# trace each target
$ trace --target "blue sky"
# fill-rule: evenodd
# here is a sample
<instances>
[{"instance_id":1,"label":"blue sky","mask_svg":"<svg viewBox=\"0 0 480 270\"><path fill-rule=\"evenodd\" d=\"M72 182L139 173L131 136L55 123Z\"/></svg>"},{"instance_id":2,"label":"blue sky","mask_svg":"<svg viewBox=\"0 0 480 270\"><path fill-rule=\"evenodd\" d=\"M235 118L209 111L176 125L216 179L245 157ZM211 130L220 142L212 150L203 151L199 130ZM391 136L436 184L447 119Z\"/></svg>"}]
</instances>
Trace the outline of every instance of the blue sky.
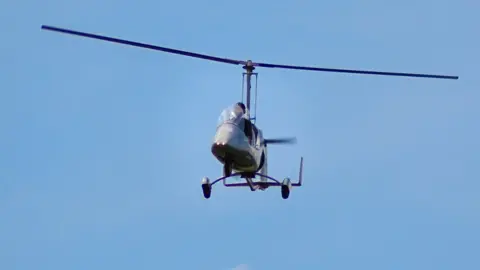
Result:
<instances>
[{"instance_id":1,"label":"blue sky","mask_svg":"<svg viewBox=\"0 0 480 270\"><path fill-rule=\"evenodd\" d=\"M67 1L4 1L0 3L0 27L3 37L0 46L0 217L0 269L27 269L206 269L319 269L479 269L480 214L479 179L480 149L478 51L478 1L332 1ZM204 200L199 183L204 175L213 178L221 174L221 167L211 155L209 146L220 111L241 97L241 68L39 30L42 23L226 57L277 63L458 75L458 81L351 75L260 69L258 123L268 137L297 135L298 145L271 147L269 173L280 178L297 175L299 156L305 156L305 187L293 190L289 200L282 200L278 189L259 192L215 186L211 200Z\"/></svg>"}]
</instances>

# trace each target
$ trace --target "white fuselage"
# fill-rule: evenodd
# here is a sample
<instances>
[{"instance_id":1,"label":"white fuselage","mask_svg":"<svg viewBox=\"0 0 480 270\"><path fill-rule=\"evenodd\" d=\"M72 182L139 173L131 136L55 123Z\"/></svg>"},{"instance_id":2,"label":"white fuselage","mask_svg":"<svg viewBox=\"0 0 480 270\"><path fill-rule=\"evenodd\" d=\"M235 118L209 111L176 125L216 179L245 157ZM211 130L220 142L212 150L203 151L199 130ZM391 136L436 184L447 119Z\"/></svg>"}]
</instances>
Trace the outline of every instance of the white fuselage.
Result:
<instances>
[{"instance_id":1,"label":"white fuselage","mask_svg":"<svg viewBox=\"0 0 480 270\"><path fill-rule=\"evenodd\" d=\"M233 170L239 172L255 172L262 168L261 167L263 150L262 141L262 132L258 130L257 134L253 134L253 145L250 144L248 139L241 127L233 123L226 122L218 126L212 145L212 153L223 165L227 161L231 163Z\"/></svg>"}]
</instances>

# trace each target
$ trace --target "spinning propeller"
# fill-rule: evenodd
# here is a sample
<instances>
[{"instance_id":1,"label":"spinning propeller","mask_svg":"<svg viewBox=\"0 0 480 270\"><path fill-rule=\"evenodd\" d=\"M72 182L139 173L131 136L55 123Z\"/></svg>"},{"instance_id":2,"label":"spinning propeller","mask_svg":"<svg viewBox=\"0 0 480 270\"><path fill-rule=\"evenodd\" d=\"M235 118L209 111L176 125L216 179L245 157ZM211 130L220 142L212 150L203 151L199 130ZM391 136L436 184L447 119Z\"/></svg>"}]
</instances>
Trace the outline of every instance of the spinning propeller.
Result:
<instances>
[{"instance_id":1,"label":"spinning propeller","mask_svg":"<svg viewBox=\"0 0 480 270\"><path fill-rule=\"evenodd\" d=\"M50 26L42 25L42 29L52 31L75 35L117 43L165 52L213 61L237 65L243 65L253 70L254 67L276 68L300 70L346 73L361 74L378 75L395 76L416 77L446 79L458 79L458 76L424 74L410 73L387 72L345 69L338 69L313 67L286 65L273 64L267 63L253 62L249 60L245 61L218 57L208 55L185 51L142 43L131 41L110 37L82 32L61 28Z\"/></svg>"},{"instance_id":2,"label":"spinning propeller","mask_svg":"<svg viewBox=\"0 0 480 270\"><path fill-rule=\"evenodd\" d=\"M294 138L287 138L269 139L265 139L264 142L265 146L269 144L294 144L298 141L295 140L297 139L293 137Z\"/></svg>"}]
</instances>

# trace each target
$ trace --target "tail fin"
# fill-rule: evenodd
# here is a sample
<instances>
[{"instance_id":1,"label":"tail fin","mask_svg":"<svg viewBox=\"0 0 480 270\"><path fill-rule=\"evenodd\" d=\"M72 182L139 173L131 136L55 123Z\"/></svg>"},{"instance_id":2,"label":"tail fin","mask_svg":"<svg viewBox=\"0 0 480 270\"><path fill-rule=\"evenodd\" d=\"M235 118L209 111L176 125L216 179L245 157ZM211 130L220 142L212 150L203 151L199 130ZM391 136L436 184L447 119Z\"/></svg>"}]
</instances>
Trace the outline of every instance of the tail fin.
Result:
<instances>
[{"instance_id":1,"label":"tail fin","mask_svg":"<svg viewBox=\"0 0 480 270\"><path fill-rule=\"evenodd\" d=\"M302 186L303 169L303 157L301 157L300 166L299 175L298 182L296 183L292 183L292 186Z\"/></svg>"}]
</instances>

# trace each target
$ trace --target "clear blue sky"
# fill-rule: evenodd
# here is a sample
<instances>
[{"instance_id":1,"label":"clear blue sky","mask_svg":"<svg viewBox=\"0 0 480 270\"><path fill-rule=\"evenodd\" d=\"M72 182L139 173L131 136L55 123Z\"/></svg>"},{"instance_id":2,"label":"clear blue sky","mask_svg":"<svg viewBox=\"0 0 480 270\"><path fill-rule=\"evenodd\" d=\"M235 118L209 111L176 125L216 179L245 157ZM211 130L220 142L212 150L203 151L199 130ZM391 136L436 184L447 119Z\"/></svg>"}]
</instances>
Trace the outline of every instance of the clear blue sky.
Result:
<instances>
[{"instance_id":1,"label":"clear blue sky","mask_svg":"<svg viewBox=\"0 0 480 270\"><path fill-rule=\"evenodd\" d=\"M480 4L477 0L439 1L222 1L58 1L4 1L0 3L0 212L0 269L96 270L167 269L226 270L240 265L253 270L311 269L370 270L479 269L480 231L480 123L480 83L478 71L480 41L478 34ZM297 135L298 145L271 147L270 173L280 178L297 175L299 157L305 156L305 187L293 191L289 200L282 200L279 188L261 192L215 186L211 200L204 200L199 183L204 175L213 178L221 174L221 167L210 153L210 144L220 111L241 97L241 68L39 30L42 23L233 58L290 64L460 75L459 81L367 76L259 69L259 125L268 137Z\"/></svg>"}]
</instances>

